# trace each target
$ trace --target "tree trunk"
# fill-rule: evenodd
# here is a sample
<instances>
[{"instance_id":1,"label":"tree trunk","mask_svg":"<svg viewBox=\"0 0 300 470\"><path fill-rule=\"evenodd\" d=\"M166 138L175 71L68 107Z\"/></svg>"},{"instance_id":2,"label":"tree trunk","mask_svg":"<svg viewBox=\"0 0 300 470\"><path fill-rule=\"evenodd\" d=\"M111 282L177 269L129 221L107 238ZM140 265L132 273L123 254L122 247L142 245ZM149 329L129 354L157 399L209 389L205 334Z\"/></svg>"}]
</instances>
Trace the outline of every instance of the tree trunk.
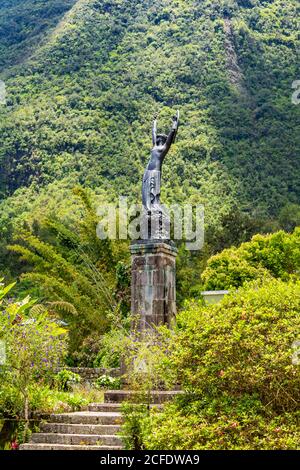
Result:
<instances>
[{"instance_id":1,"label":"tree trunk","mask_svg":"<svg viewBox=\"0 0 300 470\"><path fill-rule=\"evenodd\" d=\"M25 424L24 428L23 441L26 442L27 435L29 426L29 399L27 391L26 391L25 395L24 408L24 416Z\"/></svg>"}]
</instances>

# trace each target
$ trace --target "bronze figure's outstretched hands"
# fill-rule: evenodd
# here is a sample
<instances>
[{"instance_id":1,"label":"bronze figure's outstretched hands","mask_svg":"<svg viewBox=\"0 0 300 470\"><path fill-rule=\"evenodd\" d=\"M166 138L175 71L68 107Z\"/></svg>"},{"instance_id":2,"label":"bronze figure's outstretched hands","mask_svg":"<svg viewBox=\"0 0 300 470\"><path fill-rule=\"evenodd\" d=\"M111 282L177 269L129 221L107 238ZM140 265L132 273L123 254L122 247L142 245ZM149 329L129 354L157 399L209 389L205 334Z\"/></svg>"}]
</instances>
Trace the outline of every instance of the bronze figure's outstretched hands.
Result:
<instances>
[{"instance_id":1,"label":"bronze figure's outstretched hands","mask_svg":"<svg viewBox=\"0 0 300 470\"><path fill-rule=\"evenodd\" d=\"M165 144L164 146L167 151L170 147L175 141L179 125L180 114L178 109L177 114L173 116L172 122L172 126L168 136L166 136ZM162 137L157 135L157 129L158 113L155 113L154 116L152 131L152 137L153 145L156 146L157 144L157 137Z\"/></svg>"},{"instance_id":2,"label":"bronze figure's outstretched hands","mask_svg":"<svg viewBox=\"0 0 300 470\"><path fill-rule=\"evenodd\" d=\"M159 114L155 113L154 118L152 132L152 137L153 145L156 145L157 131L157 119L158 115Z\"/></svg>"},{"instance_id":3,"label":"bronze figure's outstretched hands","mask_svg":"<svg viewBox=\"0 0 300 470\"><path fill-rule=\"evenodd\" d=\"M180 114L179 110L177 110L177 112L175 116L173 118L173 126L172 128L177 130L179 126Z\"/></svg>"}]
</instances>

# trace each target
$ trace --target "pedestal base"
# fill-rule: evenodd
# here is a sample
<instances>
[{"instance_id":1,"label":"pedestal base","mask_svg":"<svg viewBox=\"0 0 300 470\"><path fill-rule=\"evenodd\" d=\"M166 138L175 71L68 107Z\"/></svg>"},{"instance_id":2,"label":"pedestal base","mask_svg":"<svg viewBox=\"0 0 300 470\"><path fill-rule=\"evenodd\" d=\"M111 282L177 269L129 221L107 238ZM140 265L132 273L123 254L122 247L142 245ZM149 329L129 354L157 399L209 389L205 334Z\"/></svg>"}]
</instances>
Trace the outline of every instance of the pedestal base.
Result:
<instances>
[{"instance_id":1,"label":"pedestal base","mask_svg":"<svg viewBox=\"0 0 300 470\"><path fill-rule=\"evenodd\" d=\"M131 245L132 265L131 311L134 317L134 328L140 331L162 324L170 325L176 314L176 261L177 251L176 247L169 242L151 240L135 242Z\"/></svg>"}]
</instances>

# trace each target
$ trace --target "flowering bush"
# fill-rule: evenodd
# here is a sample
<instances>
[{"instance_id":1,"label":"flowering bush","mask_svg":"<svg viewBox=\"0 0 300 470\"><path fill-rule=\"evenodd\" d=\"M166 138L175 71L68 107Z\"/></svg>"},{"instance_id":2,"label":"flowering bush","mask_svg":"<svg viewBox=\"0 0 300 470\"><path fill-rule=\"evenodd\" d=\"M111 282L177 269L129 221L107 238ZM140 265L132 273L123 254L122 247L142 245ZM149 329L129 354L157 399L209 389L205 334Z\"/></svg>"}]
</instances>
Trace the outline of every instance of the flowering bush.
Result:
<instances>
[{"instance_id":1,"label":"flowering bush","mask_svg":"<svg viewBox=\"0 0 300 470\"><path fill-rule=\"evenodd\" d=\"M285 413L275 416L267 410L263 410L260 403L256 403L255 397L249 398L245 397L245 400L239 401L227 399L222 402L222 399L209 402L194 402L192 409L178 405L167 405L162 413L152 410L150 418L146 418L143 423L142 441L144 448L156 450L281 450L299 450L300 434L300 418L299 413Z\"/></svg>"},{"instance_id":2,"label":"flowering bush","mask_svg":"<svg viewBox=\"0 0 300 470\"><path fill-rule=\"evenodd\" d=\"M112 390L117 390L121 388L121 382L120 378L110 377L112 376L107 375L103 375L97 379L95 383L97 387L102 388L108 388Z\"/></svg>"},{"instance_id":3,"label":"flowering bush","mask_svg":"<svg viewBox=\"0 0 300 470\"><path fill-rule=\"evenodd\" d=\"M161 413L152 412L144 421L143 432L143 445L149 449L300 449L300 415L299 411L300 397L300 366L296 360L293 346L300 337L300 282L285 283L278 280L271 280L250 285L227 297L219 304L206 307L193 303L178 316L177 328L170 345L169 367L174 370L186 393Z\"/></svg>"},{"instance_id":4,"label":"flowering bush","mask_svg":"<svg viewBox=\"0 0 300 470\"><path fill-rule=\"evenodd\" d=\"M50 376L61 361L66 351L66 331L57 324L55 320L49 317L47 313L42 309L33 309L34 302L28 297L20 302L16 302L9 300L5 301L5 297L13 286L4 287L2 284L0 287L0 339L5 343L5 362L1 369L2 383L0 390L9 383L13 389L15 394L22 397L24 408L24 417L27 422L29 414L29 388L38 381L45 381ZM6 410L0 410L2 413Z\"/></svg>"},{"instance_id":5,"label":"flowering bush","mask_svg":"<svg viewBox=\"0 0 300 470\"><path fill-rule=\"evenodd\" d=\"M73 385L77 384L81 382L81 376L69 370L64 369L57 373L54 380L57 385L59 390L65 391L69 391L72 390Z\"/></svg>"},{"instance_id":6,"label":"flowering bush","mask_svg":"<svg viewBox=\"0 0 300 470\"><path fill-rule=\"evenodd\" d=\"M292 277L299 277L300 261L300 229L298 226L292 234L286 233L282 231L269 235L255 235L250 242L243 243L239 248L229 248L210 258L208 262L207 267L202 276L205 288L211 290L236 288L242 286L245 282L266 277L273 277L287 280Z\"/></svg>"}]
</instances>

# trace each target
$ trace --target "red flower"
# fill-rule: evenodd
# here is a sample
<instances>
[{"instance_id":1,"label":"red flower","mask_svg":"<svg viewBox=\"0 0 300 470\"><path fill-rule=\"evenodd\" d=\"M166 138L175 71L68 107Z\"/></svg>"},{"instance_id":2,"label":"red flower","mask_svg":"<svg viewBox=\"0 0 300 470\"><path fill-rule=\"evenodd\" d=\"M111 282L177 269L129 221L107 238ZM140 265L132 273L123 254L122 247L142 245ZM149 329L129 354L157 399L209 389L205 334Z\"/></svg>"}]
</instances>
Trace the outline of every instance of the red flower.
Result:
<instances>
[{"instance_id":1,"label":"red flower","mask_svg":"<svg viewBox=\"0 0 300 470\"><path fill-rule=\"evenodd\" d=\"M18 450L19 446L20 445L16 442L18 441L12 441L11 444L11 449L14 450Z\"/></svg>"}]
</instances>

